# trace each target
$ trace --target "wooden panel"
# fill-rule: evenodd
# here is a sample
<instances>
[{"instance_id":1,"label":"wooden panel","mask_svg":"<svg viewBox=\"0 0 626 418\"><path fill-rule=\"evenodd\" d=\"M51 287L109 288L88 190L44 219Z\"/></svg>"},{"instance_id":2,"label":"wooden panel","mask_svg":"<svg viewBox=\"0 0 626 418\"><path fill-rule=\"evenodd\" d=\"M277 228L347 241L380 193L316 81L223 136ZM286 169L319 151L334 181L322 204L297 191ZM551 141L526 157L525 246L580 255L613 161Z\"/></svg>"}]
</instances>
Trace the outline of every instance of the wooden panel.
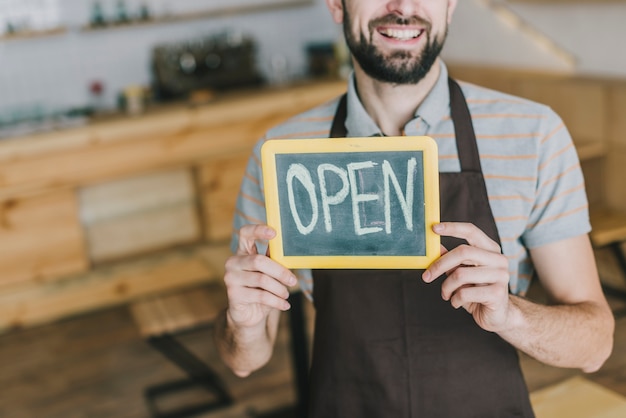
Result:
<instances>
[{"instance_id":1,"label":"wooden panel","mask_svg":"<svg viewBox=\"0 0 626 418\"><path fill-rule=\"evenodd\" d=\"M626 174L626 149L614 146L610 153L607 155L606 168L606 205L612 209L626 210L626 188L625 184Z\"/></svg>"},{"instance_id":2,"label":"wooden panel","mask_svg":"<svg viewBox=\"0 0 626 418\"><path fill-rule=\"evenodd\" d=\"M244 153L242 155L201 165L199 171L199 180L205 226L205 238L210 241L220 241L229 240L231 236L233 216L235 212L237 196L249 155Z\"/></svg>"},{"instance_id":3,"label":"wooden panel","mask_svg":"<svg viewBox=\"0 0 626 418\"><path fill-rule=\"evenodd\" d=\"M200 236L200 229L195 204L187 202L178 205L165 207L107 220L97 223L86 228L89 255L94 263L104 262L193 242L198 240Z\"/></svg>"},{"instance_id":4,"label":"wooden panel","mask_svg":"<svg viewBox=\"0 0 626 418\"><path fill-rule=\"evenodd\" d=\"M223 246L212 247L200 246L193 249L172 251L164 254L158 254L138 260L121 263L111 267L67 278L61 283L51 283L28 286L16 291L0 294L0 331L5 331L12 328L37 325L49 322L72 315L127 302L138 297L186 287L198 284L222 280L224 262L231 252Z\"/></svg>"},{"instance_id":5,"label":"wooden panel","mask_svg":"<svg viewBox=\"0 0 626 418\"><path fill-rule=\"evenodd\" d=\"M450 76L458 80L471 83L488 88L511 94L515 94L515 74L504 69L492 69L481 67L476 67L461 65L451 65L448 67Z\"/></svg>"},{"instance_id":6,"label":"wooden panel","mask_svg":"<svg viewBox=\"0 0 626 418\"><path fill-rule=\"evenodd\" d=\"M14 284L32 280L41 281L50 280L60 275L80 272L87 269L88 264L83 247L83 236L79 221L75 194L71 191L66 191L12 201L6 201L0 205L0 274L0 285Z\"/></svg>"},{"instance_id":7,"label":"wooden panel","mask_svg":"<svg viewBox=\"0 0 626 418\"><path fill-rule=\"evenodd\" d=\"M215 285L194 289L186 289L180 292L157 296L143 298L130 306L131 312L141 334L145 337L150 337L165 334L174 334L200 326L210 324L227 305L227 299L226 290L223 284L216 281Z\"/></svg>"},{"instance_id":8,"label":"wooden panel","mask_svg":"<svg viewBox=\"0 0 626 418\"><path fill-rule=\"evenodd\" d=\"M604 158L588 158L586 159L581 156L581 167L584 175L586 191L589 204L592 209L606 206L605 205L606 193L606 162Z\"/></svg>"},{"instance_id":9,"label":"wooden panel","mask_svg":"<svg viewBox=\"0 0 626 418\"><path fill-rule=\"evenodd\" d=\"M620 83L616 82L610 84L609 119L609 136L611 152L607 156L607 206L614 209L626 210L626 188L623 184L626 177L626 83Z\"/></svg>"},{"instance_id":10,"label":"wooden panel","mask_svg":"<svg viewBox=\"0 0 626 418\"><path fill-rule=\"evenodd\" d=\"M612 146L615 146L622 150L626 150L626 82L614 82L608 84L609 94L608 115L609 113L609 138Z\"/></svg>"},{"instance_id":11,"label":"wooden panel","mask_svg":"<svg viewBox=\"0 0 626 418\"><path fill-rule=\"evenodd\" d=\"M200 237L200 229L197 215L195 190L192 177L189 171L184 169L157 173L101 184L85 188L80 191L81 217L85 227L90 257L95 262L107 261L127 256L195 241Z\"/></svg>"}]
</instances>

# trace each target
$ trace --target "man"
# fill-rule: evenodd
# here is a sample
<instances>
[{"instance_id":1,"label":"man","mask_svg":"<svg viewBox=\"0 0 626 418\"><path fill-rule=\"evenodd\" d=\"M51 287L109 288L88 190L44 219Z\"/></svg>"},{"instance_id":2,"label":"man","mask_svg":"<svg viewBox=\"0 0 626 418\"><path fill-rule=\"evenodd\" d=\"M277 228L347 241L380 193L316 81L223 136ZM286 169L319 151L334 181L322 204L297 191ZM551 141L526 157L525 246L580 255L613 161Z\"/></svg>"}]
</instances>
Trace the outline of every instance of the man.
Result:
<instances>
[{"instance_id":1,"label":"man","mask_svg":"<svg viewBox=\"0 0 626 418\"><path fill-rule=\"evenodd\" d=\"M549 365L595 371L602 365L612 350L613 318L602 293L587 233L590 229L582 174L570 137L558 116L545 106L467 84L460 85L448 79L446 68L439 56L457 0L326 0L334 21L343 25L355 70L345 98L319 107L270 131L266 138L337 136L430 135L439 146L442 222L433 228L442 238L442 255L426 271L328 270L298 272L302 289L312 296L317 311L311 377L310 417L533 417L516 352L520 350ZM233 241L236 254L227 261L225 279L230 304L216 330L222 357L237 375L245 376L265 364L271 355L281 311L288 310L289 287L297 285L296 275L270 259L262 242L274 238L274 232L265 223L258 157L260 142L243 181L235 223L239 232ZM550 305L539 305L521 297L535 272L549 296Z\"/></svg>"}]
</instances>

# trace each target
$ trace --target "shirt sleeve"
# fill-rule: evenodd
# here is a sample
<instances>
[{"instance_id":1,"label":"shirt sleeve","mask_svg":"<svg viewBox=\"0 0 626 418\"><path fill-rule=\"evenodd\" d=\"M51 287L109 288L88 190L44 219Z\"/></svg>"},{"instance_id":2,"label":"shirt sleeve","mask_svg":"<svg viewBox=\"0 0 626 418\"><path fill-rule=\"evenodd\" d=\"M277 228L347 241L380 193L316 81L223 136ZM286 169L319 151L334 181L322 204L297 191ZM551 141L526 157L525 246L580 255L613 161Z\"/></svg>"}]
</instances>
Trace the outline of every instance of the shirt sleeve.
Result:
<instances>
[{"instance_id":1,"label":"shirt sleeve","mask_svg":"<svg viewBox=\"0 0 626 418\"><path fill-rule=\"evenodd\" d=\"M263 187L262 169L260 155L260 148L265 141L265 137L257 142L249 158L241 184L237 200L235 212L233 220L233 231L231 241L231 249L234 253L237 249L239 241L239 230L244 226L250 224L265 224L266 220L265 201ZM267 249L267 243L257 243L257 248L260 254L264 254Z\"/></svg>"},{"instance_id":2,"label":"shirt sleeve","mask_svg":"<svg viewBox=\"0 0 626 418\"><path fill-rule=\"evenodd\" d=\"M239 241L239 230L244 226L250 224L266 224L267 222L263 184L261 156L260 149L267 138L262 138L256 144L248 161L239 192L233 222L233 231L231 241L231 250L234 254L237 249ZM305 269L294 270L294 272L299 279L299 287L308 298L312 298L312 271ZM257 250L259 254L264 254L267 252L268 242L257 241Z\"/></svg>"},{"instance_id":3,"label":"shirt sleeve","mask_svg":"<svg viewBox=\"0 0 626 418\"><path fill-rule=\"evenodd\" d=\"M521 238L529 248L534 248L564 239L588 233L591 229L588 211L588 204L583 174L575 147L569 132L561 119L555 112L548 108L542 125L538 148L536 194L535 202L531 211L526 230Z\"/></svg>"}]
</instances>

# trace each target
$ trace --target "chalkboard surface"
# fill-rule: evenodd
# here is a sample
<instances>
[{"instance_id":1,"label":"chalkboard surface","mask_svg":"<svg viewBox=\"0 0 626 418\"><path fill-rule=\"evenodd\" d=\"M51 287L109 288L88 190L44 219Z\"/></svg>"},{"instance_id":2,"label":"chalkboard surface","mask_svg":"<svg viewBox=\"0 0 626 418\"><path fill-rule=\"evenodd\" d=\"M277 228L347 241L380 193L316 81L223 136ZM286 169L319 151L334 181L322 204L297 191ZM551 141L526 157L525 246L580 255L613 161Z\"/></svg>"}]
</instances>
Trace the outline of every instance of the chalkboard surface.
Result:
<instances>
[{"instance_id":1,"label":"chalkboard surface","mask_svg":"<svg viewBox=\"0 0 626 418\"><path fill-rule=\"evenodd\" d=\"M387 137L379 138L288 139L267 141L261 150L268 224L277 230L278 236L270 242L270 256L290 268L424 268L439 255L439 236L433 233L430 227L439 220L438 160L436 143L429 137Z\"/></svg>"}]
</instances>

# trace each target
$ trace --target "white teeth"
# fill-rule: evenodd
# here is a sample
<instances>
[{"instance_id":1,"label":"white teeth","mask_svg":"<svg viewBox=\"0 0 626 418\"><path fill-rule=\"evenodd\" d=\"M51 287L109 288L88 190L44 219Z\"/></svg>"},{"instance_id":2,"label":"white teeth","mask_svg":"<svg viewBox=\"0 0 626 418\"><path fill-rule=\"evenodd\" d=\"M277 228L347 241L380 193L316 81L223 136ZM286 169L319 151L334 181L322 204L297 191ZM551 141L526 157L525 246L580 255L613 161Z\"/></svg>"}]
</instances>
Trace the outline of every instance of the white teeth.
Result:
<instances>
[{"instance_id":1,"label":"white teeth","mask_svg":"<svg viewBox=\"0 0 626 418\"><path fill-rule=\"evenodd\" d=\"M385 29L380 32L385 36L400 40L407 40L412 39L417 37L421 34L421 30L407 29Z\"/></svg>"}]
</instances>

